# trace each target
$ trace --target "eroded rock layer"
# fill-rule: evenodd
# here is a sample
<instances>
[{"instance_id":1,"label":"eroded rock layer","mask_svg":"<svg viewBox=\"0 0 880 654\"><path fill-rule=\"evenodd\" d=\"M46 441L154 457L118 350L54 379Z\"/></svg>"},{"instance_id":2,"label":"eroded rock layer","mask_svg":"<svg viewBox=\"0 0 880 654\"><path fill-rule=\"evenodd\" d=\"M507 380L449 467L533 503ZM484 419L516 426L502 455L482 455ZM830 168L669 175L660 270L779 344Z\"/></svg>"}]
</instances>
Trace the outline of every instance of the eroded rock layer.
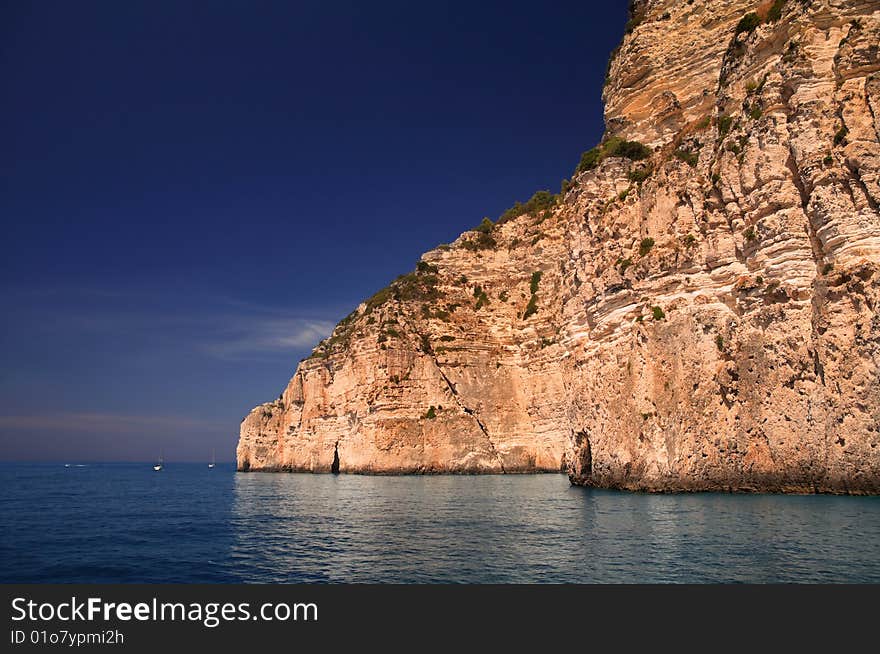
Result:
<instances>
[{"instance_id":1,"label":"eroded rock layer","mask_svg":"<svg viewBox=\"0 0 880 654\"><path fill-rule=\"evenodd\" d=\"M559 195L538 194L527 204L422 256L418 268L359 306L299 367L278 401L259 406L242 422L238 469L392 473L567 471L576 484L648 490L743 490L880 493L880 72L880 0L840 0L771 2L650 0L634 3L629 32L611 62L605 93L607 134Z\"/></svg>"}]
</instances>

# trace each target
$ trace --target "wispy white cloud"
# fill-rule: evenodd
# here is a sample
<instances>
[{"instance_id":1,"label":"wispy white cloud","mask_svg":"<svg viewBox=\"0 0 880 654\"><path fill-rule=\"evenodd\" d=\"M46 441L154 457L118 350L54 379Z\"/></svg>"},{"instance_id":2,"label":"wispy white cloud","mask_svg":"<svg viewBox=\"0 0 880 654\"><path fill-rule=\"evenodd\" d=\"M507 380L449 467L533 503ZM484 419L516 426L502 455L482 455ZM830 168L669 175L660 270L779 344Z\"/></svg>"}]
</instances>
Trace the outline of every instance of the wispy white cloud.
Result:
<instances>
[{"instance_id":1,"label":"wispy white cloud","mask_svg":"<svg viewBox=\"0 0 880 654\"><path fill-rule=\"evenodd\" d=\"M255 317L250 319L240 318L235 321L236 325L230 325L213 340L203 344L202 349L209 354L223 358L237 358L251 354L289 351L312 347L332 332L335 323L329 321L297 318L269 318Z\"/></svg>"},{"instance_id":2,"label":"wispy white cloud","mask_svg":"<svg viewBox=\"0 0 880 654\"><path fill-rule=\"evenodd\" d=\"M281 353L309 350L331 333L335 324L333 317L343 313L336 308L295 310L263 305L230 297L180 293L158 294L154 291L133 290L126 292L88 288L8 289L0 293L16 310L17 315L31 314L28 322L45 332L63 332L68 339L78 333L128 342L130 355L139 350L190 351L218 359L243 360ZM48 311L52 319L43 318Z\"/></svg>"}]
</instances>

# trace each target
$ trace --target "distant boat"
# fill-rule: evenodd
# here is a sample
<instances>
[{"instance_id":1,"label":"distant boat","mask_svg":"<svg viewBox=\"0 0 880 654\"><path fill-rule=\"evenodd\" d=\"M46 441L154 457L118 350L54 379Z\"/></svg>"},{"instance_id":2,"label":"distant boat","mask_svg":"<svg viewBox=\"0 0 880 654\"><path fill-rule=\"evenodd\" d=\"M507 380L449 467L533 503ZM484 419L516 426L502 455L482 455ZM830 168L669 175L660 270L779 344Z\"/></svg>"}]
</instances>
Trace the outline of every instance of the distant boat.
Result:
<instances>
[{"instance_id":1,"label":"distant boat","mask_svg":"<svg viewBox=\"0 0 880 654\"><path fill-rule=\"evenodd\" d=\"M160 455L158 461L153 467L154 471L161 471L163 467L163 461L162 456L160 451Z\"/></svg>"},{"instance_id":2,"label":"distant boat","mask_svg":"<svg viewBox=\"0 0 880 654\"><path fill-rule=\"evenodd\" d=\"M212 449L212 459L211 463L208 464L209 469L210 469L214 468L216 463L215 460L215 451L216 450Z\"/></svg>"}]
</instances>

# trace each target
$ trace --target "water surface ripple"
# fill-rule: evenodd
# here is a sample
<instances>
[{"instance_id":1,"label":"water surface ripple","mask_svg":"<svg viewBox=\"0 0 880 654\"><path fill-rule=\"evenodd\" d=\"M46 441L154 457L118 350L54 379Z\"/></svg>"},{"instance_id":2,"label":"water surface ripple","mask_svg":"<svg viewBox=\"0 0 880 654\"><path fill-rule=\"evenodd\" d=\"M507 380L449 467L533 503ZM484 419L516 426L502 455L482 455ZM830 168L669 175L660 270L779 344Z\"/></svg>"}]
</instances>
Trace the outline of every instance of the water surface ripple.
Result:
<instances>
[{"instance_id":1,"label":"water surface ripple","mask_svg":"<svg viewBox=\"0 0 880 654\"><path fill-rule=\"evenodd\" d=\"M699 582L880 582L880 498L711 494L653 495L572 488L562 475L388 477L236 473L231 466L169 464L158 474L147 464L95 464L80 468L43 464L1 464L0 469L0 577L3 582L526 582L588 583Z\"/></svg>"}]
</instances>

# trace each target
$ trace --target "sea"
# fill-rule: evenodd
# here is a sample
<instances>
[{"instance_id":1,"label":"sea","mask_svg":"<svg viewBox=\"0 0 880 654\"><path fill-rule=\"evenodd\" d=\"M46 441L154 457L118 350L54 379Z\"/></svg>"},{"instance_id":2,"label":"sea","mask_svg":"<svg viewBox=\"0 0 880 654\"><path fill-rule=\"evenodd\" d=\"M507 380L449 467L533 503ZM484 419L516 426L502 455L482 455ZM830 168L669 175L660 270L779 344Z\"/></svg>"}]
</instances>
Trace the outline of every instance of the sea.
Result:
<instances>
[{"instance_id":1,"label":"sea","mask_svg":"<svg viewBox=\"0 0 880 654\"><path fill-rule=\"evenodd\" d=\"M150 463L88 464L0 464L0 581L8 583L312 583L880 583L880 497L751 495L702 493L658 495L597 490L571 486L564 475L380 476L238 473L231 464L169 464L156 473Z\"/></svg>"}]
</instances>

